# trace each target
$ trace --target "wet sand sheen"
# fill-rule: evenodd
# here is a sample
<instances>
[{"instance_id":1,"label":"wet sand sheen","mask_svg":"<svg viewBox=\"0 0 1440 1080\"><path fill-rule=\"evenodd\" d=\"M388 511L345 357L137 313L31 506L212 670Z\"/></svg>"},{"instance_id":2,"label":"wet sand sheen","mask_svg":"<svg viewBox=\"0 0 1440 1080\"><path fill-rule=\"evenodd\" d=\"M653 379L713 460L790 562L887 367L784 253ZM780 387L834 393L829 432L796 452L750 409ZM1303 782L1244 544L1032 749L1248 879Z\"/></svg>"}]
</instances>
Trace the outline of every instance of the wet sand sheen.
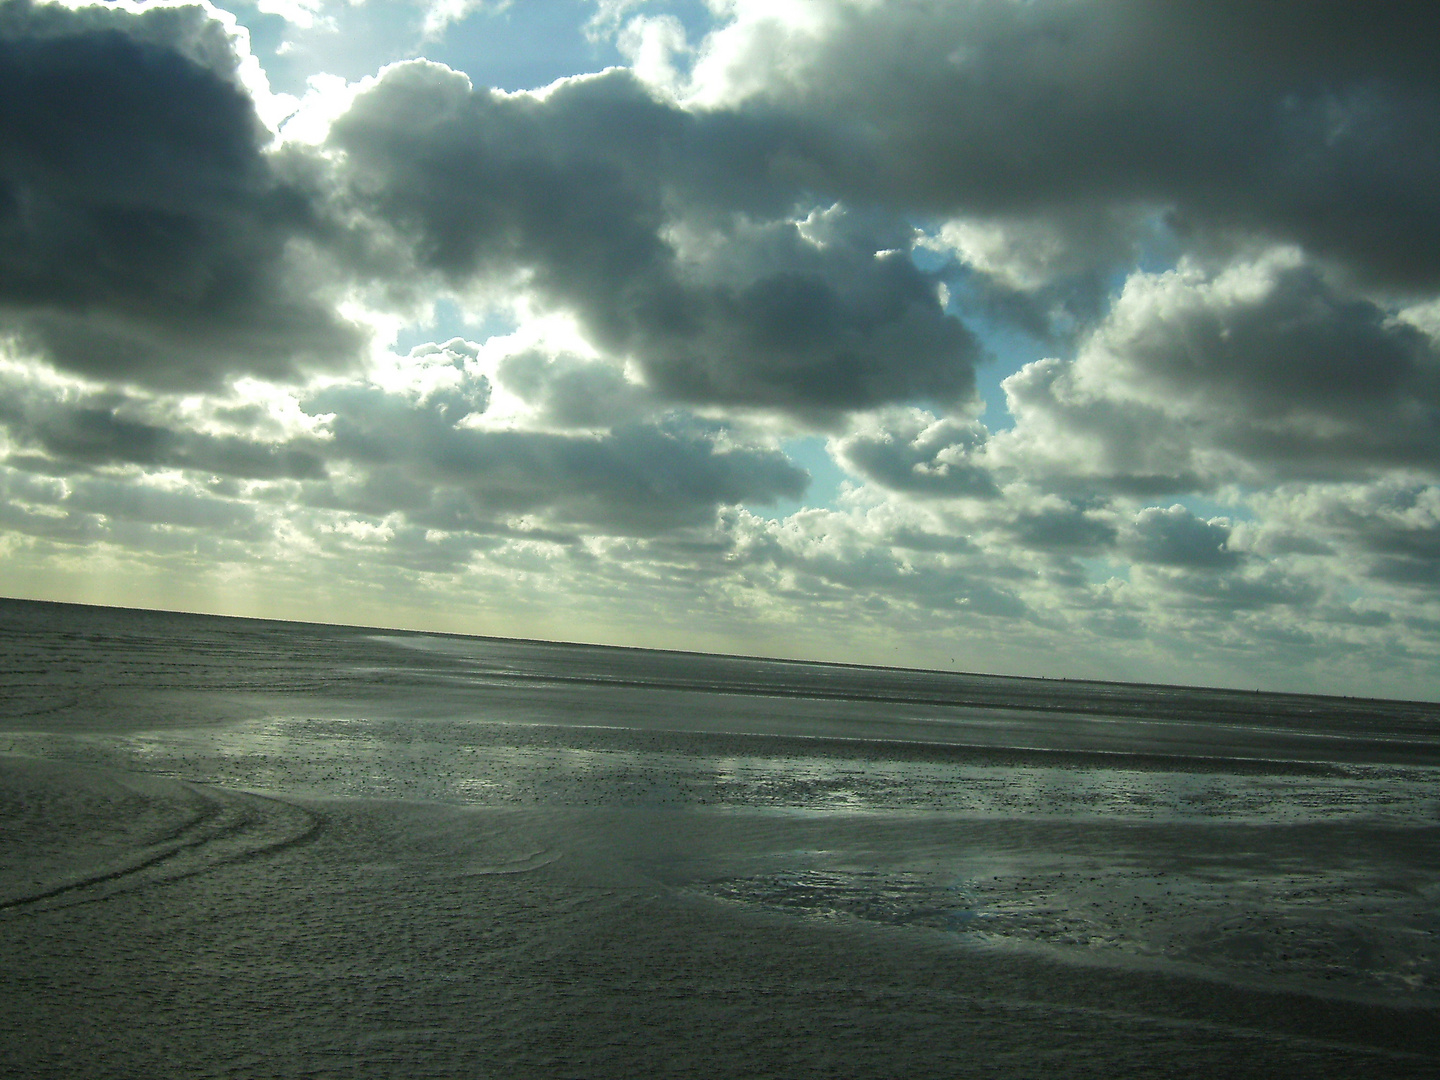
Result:
<instances>
[{"instance_id":1,"label":"wet sand sheen","mask_svg":"<svg viewBox=\"0 0 1440 1080\"><path fill-rule=\"evenodd\" d=\"M1130 1075L1173 1075L1172 1055L1237 1076L1303 1068L1311 1075L1421 1075L1437 1056L1433 1009L1380 1004L1350 943L1296 942L1296 911L1343 899L1347 926L1379 892L1314 873L1298 910L1228 850L1199 847L1207 828L886 813L796 812L766 807L638 806L592 797L549 806L462 806L374 799L256 798L235 794L256 809L246 827L179 850L160 873L135 856L168 842L137 829L110 843L86 879L21 895L7 881L0 930L25 945L10 952L5 978L30 1008L28 1031L48 1031L87 998L150 1032L165 1054L130 1047L130 1066L158 1075L224 1075L239 1066L287 1076L324 1068L345 1075L480 1075L533 1069L533 1075L633 1075L637 1062L666 1075L753 1075L784 1062L786 1075L825 1075L824 1060L847 1075L889 1075L900 1060L911 1075L943 1075L954 1067L1016 1077L1121 1053ZM204 825L193 784L11 759L1 771L6 790L47 788L75 836L115 833L118 813L144 814L151 832L183 811L202 818L179 826L177 839ZM108 1034L104 1044L11 1042L15 1062L58 1075L121 1052ZM1282 867L1317 844L1336 852L1344 828L1303 837L1252 826L1242 846L1270 845L1250 858ZM256 1029L289 1031L274 1056L235 1065ZM189 997L156 1020L154 1002L174 996L177 971ZM741 1021L754 1030L728 1049L710 1042ZM892 1009L915 1026L882 1032L873 1026ZM1393 936L1370 912L1370 950ZM1216 878L1253 872L1239 894ZM83 962L58 940L88 941ZM144 800L99 798L140 787ZM1375 854L1363 830L1348 842ZM1294 876L1278 885L1300 893L1308 886ZM1305 985L1341 973L1338 988ZM648 1034L672 1040L662 1056ZM836 1057L808 1058L823 1042Z\"/></svg>"},{"instance_id":2,"label":"wet sand sheen","mask_svg":"<svg viewBox=\"0 0 1440 1080\"><path fill-rule=\"evenodd\" d=\"M734 870L798 856L794 843L811 856L901 839L907 823L830 822L766 816L719 843L713 815L622 809L552 811L449 807L350 800L305 804L304 812L325 823L305 846L276 845L263 861L213 860L207 869L115 891L98 882L64 910L22 904L6 913L25 927L7 954L6 982L26 1001L32 1022L6 1053L62 1072L124 1052L131 1068L156 1075L224 1075L236 1069L297 1076L313 1069L360 1075L435 1075L534 1070L534 1074L633 1075L636 1067L668 1075L825 1074L825 1063L850 1075L940 1075L955 1066L1009 1075L1117 1051L1142 1075L1182 1051L1195 1066L1257 1076L1277 1067L1362 1068L1367 1075L1413 1075L1437 1050L1418 1013L1262 991L1216 994L1209 982L1134 968L1081 968L928 929L845 908L844 890L830 887L822 904L788 914L764 897L716 899L716 880L694 881L695 871ZM79 1004L99 996L113 1019L144 1033L145 1049L106 1029L102 1042L33 1043ZM1000 1067L1031 1028L1051 1046ZM234 1032L259 1026L273 1046L262 1056ZM88 946L55 952L60 935Z\"/></svg>"},{"instance_id":3,"label":"wet sand sheen","mask_svg":"<svg viewBox=\"0 0 1440 1080\"><path fill-rule=\"evenodd\" d=\"M1440 1061L1440 851L1435 768L1364 748L1396 732L1423 739L1424 723L1362 724L1337 760L1240 755L1219 735L1204 756L1156 750L1002 746L945 744L835 737L857 721L826 727L827 699L725 695L669 690L656 698L631 685L631 726L614 696L577 718L572 682L553 698L533 680L511 700L484 684L426 706L429 675L405 689L413 650L361 640L369 669L393 661L389 692L368 703L326 687L323 674L359 637L305 638L327 660L296 672L286 693L211 691L184 676L181 651L156 689L122 685L136 646L92 631L83 650L104 660L66 675L67 706L54 683L33 674L0 726L0 1071L30 1076L1084 1076L1433 1076ZM213 656L238 632L231 683L254 682L297 653L294 628L212 622ZM775 734L750 731L767 709L786 713ZM57 631L47 646L60 657L80 638ZM456 680L474 658L443 656ZM1256 728L1245 747L1282 747ZM666 727L683 701L696 711Z\"/></svg>"}]
</instances>

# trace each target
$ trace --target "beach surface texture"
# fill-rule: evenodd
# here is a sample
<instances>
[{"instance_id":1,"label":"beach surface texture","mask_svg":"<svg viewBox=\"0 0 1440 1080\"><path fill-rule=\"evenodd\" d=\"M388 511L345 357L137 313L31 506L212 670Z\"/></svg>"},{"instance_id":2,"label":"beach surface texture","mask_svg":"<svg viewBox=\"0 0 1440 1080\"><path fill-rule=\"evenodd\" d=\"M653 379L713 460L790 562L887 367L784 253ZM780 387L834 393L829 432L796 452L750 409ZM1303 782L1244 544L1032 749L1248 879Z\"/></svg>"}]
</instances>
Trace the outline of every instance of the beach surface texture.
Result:
<instances>
[{"instance_id":1,"label":"beach surface texture","mask_svg":"<svg viewBox=\"0 0 1440 1080\"><path fill-rule=\"evenodd\" d=\"M19 1077L1434 1077L1440 1074L1440 705L961 675L419 634L0 600L0 1075Z\"/></svg>"}]
</instances>

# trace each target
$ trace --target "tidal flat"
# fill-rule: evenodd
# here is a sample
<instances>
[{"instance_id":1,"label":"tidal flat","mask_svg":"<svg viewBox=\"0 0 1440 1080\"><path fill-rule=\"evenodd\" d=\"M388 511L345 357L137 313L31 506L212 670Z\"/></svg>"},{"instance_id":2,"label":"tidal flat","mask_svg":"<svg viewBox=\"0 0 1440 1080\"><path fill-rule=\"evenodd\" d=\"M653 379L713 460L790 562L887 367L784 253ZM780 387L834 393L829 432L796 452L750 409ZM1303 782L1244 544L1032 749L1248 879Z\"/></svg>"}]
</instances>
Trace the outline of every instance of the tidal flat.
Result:
<instances>
[{"instance_id":1,"label":"tidal flat","mask_svg":"<svg viewBox=\"0 0 1440 1080\"><path fill-rule=\"evenodd\" d=\"M5 601L0 617L0 1074L21 1076L328 1077L1434 1076L1440 1068L1440 705L915 672Z\"/></svg>"}]
</instances>

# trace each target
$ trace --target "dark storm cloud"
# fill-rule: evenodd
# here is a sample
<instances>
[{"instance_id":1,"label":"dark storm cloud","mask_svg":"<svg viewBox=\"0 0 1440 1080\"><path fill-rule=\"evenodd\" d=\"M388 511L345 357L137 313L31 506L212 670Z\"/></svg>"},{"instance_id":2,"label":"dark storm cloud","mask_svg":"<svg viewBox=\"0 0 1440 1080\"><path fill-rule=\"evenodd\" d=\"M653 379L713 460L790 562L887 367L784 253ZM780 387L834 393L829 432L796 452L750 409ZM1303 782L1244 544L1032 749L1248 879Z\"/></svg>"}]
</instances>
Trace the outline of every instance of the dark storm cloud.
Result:
<instances>
[{"instance_id":1,"label":"dark storm cloud","mask_svg":"<svg viewBox=\"0 0 1440 1080\"><path fill-rule=\"evenodd\" d=\"M853 197L874 197L941 214L1050 216L1061 228L1084 208L1131 205L1166 210L1181 231L1218 236L1229 227L1289 240L1394 284L1433 286L1440 275L1440 90L1433 58L1440 53L1440 27L1429 4L1358 5L1340 0L1283 0L1273 3L1124 0L1109 3L981 1L973 4L829 5L830 30L814 38L802 37L758 79L747 68L768 63L763 44L727 59L762 88L748 96L747 109L826 125L850 150L829 159Z\"/></svg>"},{"instance_id":2,"label":"dark storm cloud","mask_svg":"<svg viewBox=\"0 0 1440 1080\"><path fill-rule=\"evenodd\" d=\"M517 282L575 313L606 352L635 359L653 391L676 401L777 407L808 415L905 401L959 402L972 395L976 340L935 298L936 277L886 249L904 249L916 217L951 214L1047 228L1074 251L1057 255L1062 290L1090 297L1075 310L1092 319L1104 267L1124 264L1145 241L1135 215L1165 214L1179 234L1212 245L1239 231L1295 241L1393 283L1433 284L1440 231L1440 148L1432 21L1392 5L1360 17L1347 5L994 3L834 9L830 32L805 44L736 109L686 110L656 99L623 70L561 84L543 97L495 95L434 64L398 65L360 96L332 132L333 161L296 149L275 155L236 74L235 54L220 25L198 9L68 11L13 1L0 8L0 304L19 343L77 371L140 382L201 385L237 371L278 377L352 355L358 338L330 306L345 274L423 293L427 274L453 288ZM981 310L1041 334L1062 298L992 279L971 291ZM838 201L850 209L806 233L786 219Z\"/></svg>"},{"instance_id":3,"label":"dark storm cloud","mask_svg":"<svg viewBox=\"0 0 1440 1080\"><path fill-rule=\"evenodd\" d=\"M323 389L305 403L314 415L334 413L328 450L331 462L343 460L370 474L365 489L373 499L382 487L391 493L367 509L372 513L395 509L424 513L437 489L453 489L467 496L482 519L531 514L563 524L602 527L619 534L642 534L709 522L719 505L801 497L809 478L780 452L723 445L718 433L684 420L624 425L599 435L575 435L519 430L487 430L456 426L423 398L419 403L365 385Z\"/></svg>"},{"instance_id":4,"label":"dark storm cloud","mask_svg":"<svg viewBox=\"0 0 1440 1080\"><path fill-rule=\"evenodd\" d=\"M358 335L332 309L346 274L423 294L429 274L453 287L520 281L554 305L574 310L605 351L636 360L654 391L676 401L767 406L814 414L906 401L959 402L972 395L976 340L938 305L934 275L882 250L907 247L909 223L929 215L969 216L1049 229L1073 250L1057 255L1062 290L1090 297L1074 309L1089 319L1107 267L1125 264L1145 242L1136 217L1164 215L1181 237L1211 247L1239 233L1294 240L1392 284L1434 284L1440 247L1440 99L1433 74L1435 20L1406 5L1149 3L924 4L833 8L829 32L803 42L734 109L683 109L656 99L623 70L568 82L539 97L472 90L462 77L423 62L392 67L334 127L335 161L296 149L272 155L221 25L198 9L68 11L12 0L0 7L0 312L20 343L75 371L138 382L202 385L238 371L279 377L353 355ZM1034 297L996 277L971 297L987 313L1044 334L1061 295ZM849 211L808 235L785 219L839 202Z\"/></svg>"},{"instance_id":5,"label":"dark storm cloud","mask_svg":"<svg viewBox=\"0 0 1440 1080\"><path fill-rule=\"evenodd\" d=\"M24 350L90 376L152 385L204 387L241 372L281 378L306 365L337 362L354 352L359 336L319 298L286 246L315 236L308 196L278 177L263 149L270 139L236 73L236 57L222 26L199 8L156 8L137 14L101 7L75 10L11 0L0 7L0 327Z\"/></svg>"},{"instance_id":6,"label":"dark storm cloud","mask_svg":"<svg viewBox=\"0 0 1440 1080\"><path fill-rule=\"evenodd\" d=\"M594 339L613 355L634 357L655 392L676 401L780 407L798 412L851 409L897 400L963 401L971 396L979 345L962 324L941 310L934 279L896 249L909 244L909 230L891 218L835 213L815 223L813 233L775 215L791 212L804 196L786 171L787 142L758 121L748 129L658 103L625 71L565 83L541 99L473 90L461 75L419 62L392 68L335 124L329 145L342 152L343 206L391 232L392 243L414 267L461 287L476 280L521 280L549 302L576 312Z\"/></svg>"}]
</instances>

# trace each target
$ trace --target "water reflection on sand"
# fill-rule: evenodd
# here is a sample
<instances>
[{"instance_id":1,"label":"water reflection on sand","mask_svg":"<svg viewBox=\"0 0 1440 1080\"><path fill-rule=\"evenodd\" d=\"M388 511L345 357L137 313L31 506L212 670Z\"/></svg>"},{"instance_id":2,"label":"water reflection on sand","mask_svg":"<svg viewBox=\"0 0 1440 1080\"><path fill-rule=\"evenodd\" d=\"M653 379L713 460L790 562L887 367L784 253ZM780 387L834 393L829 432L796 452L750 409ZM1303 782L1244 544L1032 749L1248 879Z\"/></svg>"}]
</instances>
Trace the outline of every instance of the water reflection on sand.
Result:
<instances>
[{"instance_id":1,"label":"water reflection on sand","mask_svg":"<svg viewBox=\"0 0 1440 1080\"><path fill-rule=\"evenodd\" d=\"M1434 1075L1440 1048L1440 741L1435 708L1103 688L1093 698L1121 715L1090 712L1083 688L941 676L672 656L147 615L139 627L119 613L34 606L7 638L9 691L0 704L0 970L9 1006L0 1020L0 1065L19 1075L914 1075Z\"/></svg>"}]
</instances>

